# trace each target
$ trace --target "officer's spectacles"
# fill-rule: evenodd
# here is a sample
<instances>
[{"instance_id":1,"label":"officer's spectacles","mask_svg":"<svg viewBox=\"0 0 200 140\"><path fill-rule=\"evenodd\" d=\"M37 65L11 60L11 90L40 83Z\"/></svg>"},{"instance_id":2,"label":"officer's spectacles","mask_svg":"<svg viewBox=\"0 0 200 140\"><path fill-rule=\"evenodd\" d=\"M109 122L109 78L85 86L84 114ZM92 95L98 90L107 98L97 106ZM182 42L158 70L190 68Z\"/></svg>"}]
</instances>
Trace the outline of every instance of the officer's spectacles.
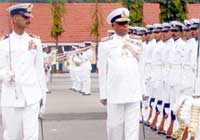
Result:
<instances>
[{"instance_id":1,"label":"officer's spectacles","mask_svg":"<svg viewBox=\"0 0 200 140\"><path fill-rule=\"evenodd\" d=\"M117 24L121 26L126 25L130 22L126 21L122 21L124 22L116 22Z\"/></svg>"},{"instance_id":2,"label":"officer's spectacles","mask_svg":"<svg viewBox=\"0 0 200 140\"><path fill-rule=\"evenodd\" d=\"M194 31L198 29L196 28L191 28L190 30Z\"/></svg>"},{"instance_id":3,"label":"officer's spectacles","mask_svg":"<svg viewBox=\"0 0 200 140\"><path fill-rule=\"evenodd\" d=\"M31 19L30 18L29 16L21 15L23 18L27 20L27 19Z\"/></svg>"},{"instance_id":4,"label":"officer's spectacles","mask_svg":"<svg viewBox=\"0 0 200 140\"><path fill-rule=\"evenodd\" d=\"M172 30L172 32L178 32L178 30Z\"/></svg>"}]
</instances>

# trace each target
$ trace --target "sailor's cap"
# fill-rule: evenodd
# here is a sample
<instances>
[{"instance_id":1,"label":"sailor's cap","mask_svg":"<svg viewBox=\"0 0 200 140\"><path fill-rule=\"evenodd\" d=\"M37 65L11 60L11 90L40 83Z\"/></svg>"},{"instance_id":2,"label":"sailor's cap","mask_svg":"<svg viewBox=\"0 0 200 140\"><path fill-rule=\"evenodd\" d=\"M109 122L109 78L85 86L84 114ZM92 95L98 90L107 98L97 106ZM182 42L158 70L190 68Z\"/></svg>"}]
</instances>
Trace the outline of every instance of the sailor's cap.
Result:
<instances>
[{"instance_id":1,"label":"sailor's cap","mask_svg":"<svg viewBox=\"0 0 200 140\"><path fill-rule=\"evenodd\" d=\"M136 32L136 26L129 26L128 29L129 29L129 33L131 33L136 34L137 30Z\"/></svg>"},{"instance_id":2,"label":"sailor's cap","mask_svg":"<svg viewBox=\"0 0 200 140\"><path fill-rule=\"evenodd\" d=\"M200 23L200 19L196 18L192 18L191 20L190 18L191 24L190 29L197 29L199 27Z\"/></svg>"},{"instance_id":3,"label":"sailor's cap","mask_svg":"<svg viewBox=\"0 0 200 140\"><path fill-rule=\"evenodd\" d=\"M200 19L196 18L193 18L189 20L194 24L200 24Z\"/></svg>"},{"instance_id":4,"label":"sailor's cap","mask_svg":"<svg viewBox=\"0 0 200 140\"><path fill-rule=\"evenodd\" d=\"M33 5L30 3L22 3L24 4L19 4L8 7L7 11L8 11L11 16L17 14L28 17L32 17L32 9Z\"/></svg>"},{"instance_id":5,"label":"sailor's cap","mask_svg":"<svg viewBox=\"0 0 200 140\"><path fill-rule=\"evenodd\" d=\"M154 26L149 24L147 26L146 24L147 33L152 33L152 32L154 28Z\"/></svg>"},{"instance_id":6,"label":"sailor's cap","mask_svg":"<svg viewBox=\"0 0 200 140\"><path fill-rule=\"evenodd\" d=\"M171 30L171 25L169 23L165 22L163 23L162 24L162 31L167 31Z\"/></svg>"},{"instance_id":7,"label":"sailor's cap","mask_svg":"<svg viewBox=\"0 0 200 140\"><path fill-rule=\"evenodd\" d=\"M154 23L156 24L153 24L154 28L152 32L161 32L162 30L162 25L158 23Z\"/></svg>"},{"instance_id":8,"label":"sailor's cap","mask_svg":"<svg viewBox=\"0 0 200 140\"><path fill-rule=\"evenodd\" d=\"M129 16L129 10L126 8L118 8L114 10L107 16L107 23L110 24L114 23L115 22L121 22L128 21L129 22L130 21Z\"/></svg>"},{"instance_id":9,"label":"sailor's cap","mask_svg":"<svg viewBox=\"0 0 200 140\"><path fill-rule=\"evenodd\" d=\"M184 30L184 24L178 21L172 21L170 22L171 28L171 30L175 30L178 31L176 30L181 31L183 28Z\"/></svg>"},{"instance_id":10,"label":"sailor's cap","mask_svg":"<svg viewBox=\"0 0 200 140\"><path fill-rule=\"evenodd\" d=\"M144 27L137 27L136 30L136 34L139 35L145 35L143 34L147 33L147 29Z\"/></svg>"},{"instance_id":11,"label":"sailor's cap","mask_svg":"<svg viewBox=\"0 0 200 140\"><path fill-rule=\"evenodd\" d=\"M189 20L184 20L184 25L185 25L184 29L185 31L189 31L192 24L193 23Z\"/></svg>"}]
</instances>

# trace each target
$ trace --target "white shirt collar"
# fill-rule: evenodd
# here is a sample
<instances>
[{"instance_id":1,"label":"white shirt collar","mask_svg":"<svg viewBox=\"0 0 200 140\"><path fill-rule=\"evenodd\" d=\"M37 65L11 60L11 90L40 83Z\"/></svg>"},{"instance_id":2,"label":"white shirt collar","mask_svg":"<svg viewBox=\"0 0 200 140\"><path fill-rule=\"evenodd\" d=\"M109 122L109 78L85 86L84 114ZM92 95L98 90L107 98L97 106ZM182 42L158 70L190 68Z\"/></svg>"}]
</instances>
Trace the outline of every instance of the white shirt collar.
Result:
<instances>
[{"instance_id":1,"label":"white shirt collar","mask_svg":"<svg viewBox=\"0 0 200 140\"><path fill-rule=\"evenodd\" d=\"M115 38L122 39L130 37L129 36L128 34L124 35L125 36L120 36L116 34L114 34L113 37Z\"/></svg>"},{"instance_id":2,"label":"white shirt collar","mask_svg":"<svg viewBox=\"0 0 200 140\"><path fill-rule=\"evenodd\" d=\"M23 38L28 34L25 32L21 35L17 34L14 30L11 34L11 36L15 37L16 38L22 39Z\"/></svg>"}]
</instances>

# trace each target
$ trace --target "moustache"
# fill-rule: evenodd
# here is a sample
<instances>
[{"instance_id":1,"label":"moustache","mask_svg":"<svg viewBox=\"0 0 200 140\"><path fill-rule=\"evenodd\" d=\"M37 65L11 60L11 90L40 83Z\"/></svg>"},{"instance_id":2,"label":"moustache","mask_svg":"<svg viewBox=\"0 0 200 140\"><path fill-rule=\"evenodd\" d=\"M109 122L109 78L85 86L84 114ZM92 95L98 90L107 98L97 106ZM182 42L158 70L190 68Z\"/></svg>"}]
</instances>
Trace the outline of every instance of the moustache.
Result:
<instances>
[{"instance_id":1,"label":"moustache","mask_svg":"<svg viewBox=\"0 0 200 140\"><path fill-rule=\"evenodd\" d=\"M32 22L28 21L27 20L26 25L28 25Z\"/></svg>"}]
</instances>

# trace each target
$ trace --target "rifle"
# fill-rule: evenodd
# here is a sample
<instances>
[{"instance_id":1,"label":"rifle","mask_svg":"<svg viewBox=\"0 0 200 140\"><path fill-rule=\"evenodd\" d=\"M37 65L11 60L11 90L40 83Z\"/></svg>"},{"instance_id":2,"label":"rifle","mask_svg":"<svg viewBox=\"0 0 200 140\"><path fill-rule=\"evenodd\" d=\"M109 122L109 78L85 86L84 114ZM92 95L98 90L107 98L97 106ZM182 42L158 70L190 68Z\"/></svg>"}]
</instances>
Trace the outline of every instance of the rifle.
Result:
<instances>
[{"instance_id":1,"label":"rifle","mask_svg":"<svg viewBox=\"0 0 200 140\"><path fill-rule=\"evenodd\" d=\"M155 98L151 98L149 104L150 109L149 113L148 118L145 125L150 126L150 122L149 122L152 116L153 110L153 108L151 104L153 103L151 102L155 102Z\"/></svg>"},{"instance_id":2,"label":"rifle","mask_svg":"<svg viewBox=\"0 0 200 140\"><path fill-rule=\"evenodd\" d=\"M144 119L142 111L142 100L140 103L140 111L142 119L142 124L143 132L143 136L144 140L146 140L145 130L144 123Z\"/></svg>"},{"instance_id":3,"label":"rifle","mask_svg":"<svg viewBox=\"0 0 200 140\"><path fill-rule=\"evenodd\" d=\"M171 111L171 120L170 124L166 133L166 138L171 138L172 133L173 133L174 122L176 119L176 117L173 111Z\"/></svg>"},{"instance_id":4,"label":"rifle","mask_svg":"<svg viewBox=\"0 0 200 140\"><path fill-rule=\"evenodd\" d=\"M165 103L164 105L163 112L163 116L160 124L158 128L158 134L165 134L164 129L165 121L168 117L168 115L165 110L165 108L169 108L170 106L170 104L169 103Z\"/></svg>"},{"instance_id":5,"label":"rifle","mask_svg":"<svg viewBox=\"0 0 200 140\"><path fill-rule=\"evenodd\" d=\"M152 128L155 132L157 129L157 127L156 126L158 118L160 114L160 111L157 106L160 105L162 105L162 101L160 100L158 100L157 103L156 108L156 112L155 116L151 125L151 130Z\"/></svg>"},{"instance_id":6,"label":"rifle","mask_svg":"<svg viewBox=\"0 0 200 140\"><path fill-rule=\"evenodd\" d=\"M200 24L199 22L198 33L198 41L197 52L196 65L197 65L196 68L196 72L194 86L194 94L196 91L196 81L199 77L199 62L200 48Z\"/></svg>"}]
</instances>

